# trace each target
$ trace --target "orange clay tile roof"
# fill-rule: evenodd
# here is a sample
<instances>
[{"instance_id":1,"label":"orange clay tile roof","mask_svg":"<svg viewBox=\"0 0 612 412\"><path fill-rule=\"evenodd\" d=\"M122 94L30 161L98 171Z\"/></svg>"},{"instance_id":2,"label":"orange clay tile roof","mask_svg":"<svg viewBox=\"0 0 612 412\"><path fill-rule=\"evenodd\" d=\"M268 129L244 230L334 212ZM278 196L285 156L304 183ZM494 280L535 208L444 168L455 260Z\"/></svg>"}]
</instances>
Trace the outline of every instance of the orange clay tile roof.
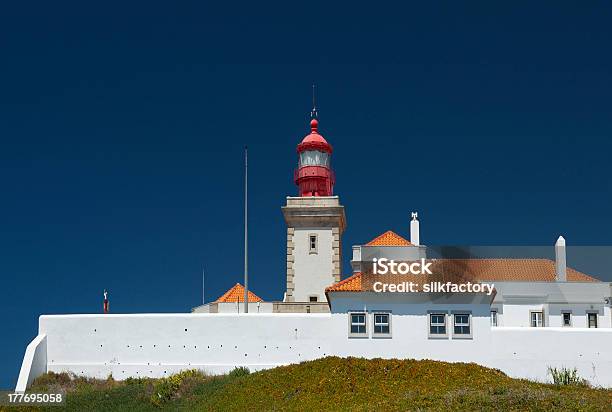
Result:
<instances>
[{"instance_id":1,"label":"orange clay tile roof","mask_svg":"<svg viewBox=\"0 0 612 412\"><path fill-rule=\"evenodd\" d=\"M412 244L407 240L394 232L390 230L375 238L364 246L412 246Z\"/></svg>"},{"instance_id":2,"label":"orange clay tile roof","mask_svg":"<svg viewBox=\"0 0 612 412\"><path fill-rule=\"evenodd\" d=\"M355 274L330 286L325 289L326 292L333 291L362 291L362 284L361 280L363 275L359 272Z\"/></svg>"},{"instance_id":3,"label":"orange clay tile roof","mask_svg":"<svg viewBox=\"0 0 612 412\"><path fill-rule=\"evenodd\" d=\"M555 262L549 259L449 259L444 263L460 268L469 273L479 281L496 281L551 282L555 281ZM567 280L577 282L596 282L599 280L569 267L567 269Z\"/></svg>"},{"instance_id":4,"label":"orange clay tile roof","mask_svg":"<svg viewBox=\"0 0 612 412\"><path fill-rule=\"evenodd\" d=\"M215 301L216 303L235 302L244 302L244 287L240 283L236 283L236 284ZM259 297L250 291L248 293L248 302L262 302L263 300Z\"/></svg>"},{"instance_id":5,"label":"orange clay tile roof","mask_svg":"<svg viewBox=\"0 0 612 412\"><path fill-rule=\"evenodd\" d=\"M413 280L417 282L426 283L431 281L478 282L494 281L503 282L555 282L555 262L548 259L432 259L433 263L431 267L433 275L376 275L388 277L390 282L394 280L403 281ZM327 288L325 292L336 291L360 291L371 288L365 287L372 282L372 275L357 273ZM568 267L567 272L567 280L575 282L595 282L599 280Z\"/></svg>"}]
</instances>

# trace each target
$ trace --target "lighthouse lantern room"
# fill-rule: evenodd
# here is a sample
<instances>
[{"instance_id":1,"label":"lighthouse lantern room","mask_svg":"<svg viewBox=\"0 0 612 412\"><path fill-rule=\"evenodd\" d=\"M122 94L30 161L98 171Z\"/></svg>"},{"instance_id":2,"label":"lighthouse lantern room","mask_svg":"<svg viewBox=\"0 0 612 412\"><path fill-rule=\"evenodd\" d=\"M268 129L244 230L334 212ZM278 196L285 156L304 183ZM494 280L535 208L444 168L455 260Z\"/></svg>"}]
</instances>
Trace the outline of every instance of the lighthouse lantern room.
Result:
<instances>
[{"instance_id":1,"label":"lighthouse lantern room","mask_svg":"<svg viewBox=\"0 0 612 412\"><path fill-rule=\"evenodd\" d=\"M310 121L311 133L307 135L297 147L298 157L298 167L294 175L294 180L299 189L299 196L303 197L310 196L332 196L335 177L331 167L331 161L332 147L318 131L318 120L314 118Z\"/></svg>"}]
</instances>

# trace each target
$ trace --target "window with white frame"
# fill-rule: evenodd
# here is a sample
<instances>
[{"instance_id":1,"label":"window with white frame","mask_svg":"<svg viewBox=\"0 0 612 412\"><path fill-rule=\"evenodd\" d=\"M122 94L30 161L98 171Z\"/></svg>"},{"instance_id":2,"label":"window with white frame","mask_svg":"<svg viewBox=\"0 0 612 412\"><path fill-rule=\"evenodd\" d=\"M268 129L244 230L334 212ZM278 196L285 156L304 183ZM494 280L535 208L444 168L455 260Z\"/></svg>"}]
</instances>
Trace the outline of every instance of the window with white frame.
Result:
<instances>
[{"instance_id":1,"label":"window with white frame","mask_svg":"<svg viewBox=\"0 0 612 412\"><path fill-rule=\"evenodd\" d=\"M498 326L498 314L497 310L492 310L490 313L490 320L491 326Z\"/></svg>"},{"instance_id":2,"label":"window with white frame","mask_svg":"<svg viewBox=\"0 0 612 412\"><path fill-rule=\"evenodd\" d=\"M447 337L446 324L446 313L429 313L429 337Z\"/></svg>"},{"instance_id":3,"label":"window with white frame","mask_svg":"<svg viewBox=\"0 0 612 412\"><path fill-rule=\"evenodd\" d=\"M463 337L466 338L471 337L471 315L468 313L453 313L453 338L459 338Z\"/></svg>"},{"instance_id":4,"label":"window with white frame","mask_svg":"<svg viewBox=\"0 0 612 412\"><path fill-rule=\"evenodd\" d=\"M310 234L309 237L309 253L312 254L317 254L317 235L315 234Z\"/></svg>"},{"instance_id":5,"label":"window with white frame","mask_svg":"<svg viewBox=\"0 0 612 412\"><path fill-rule=\"evenodd\" d=\"M530 326L533 327L544 327L544 315L543 311L531 311L530 314Z\"/></svg>"},{"instance_id":6,"label":"window with white frame","mask_svg":"<svg viewBox=\"0 0 612 412\"><path fill-rule=\"evenodd\" d=\"M350 324L349 335L352 336L367 336L367 326L366 321L367 317L365 312L353 312L349 314L349 320Z\"/></svg>"},{"instance_id":7,"label":"window with white frame","mask_svg":"<svg viewBox=\"0 0 612 412\"><path fill-rule=\"evenodd\" d=\"M565 312L562 312L562 326L567 327L573 326L572 325L572 321L571 312L567 311L563 311Z\"/></svg>"},{"instance_id":8,"label":"window with white frame","mask_svg":"<svg viewBox=\"0 0 612 412\"><path fill-rule=\"evenodd\" d=\"M373 313L374 322L374 326L373 335L376 336L390 336L391 332L391 317L390 313Z\"/></svg>"},{"instance_id":9,"label":"window with white frame","mask_svg":"<svg viewBox=\"0 0 612 412\"><path fill-rule=\"evenodd\" d=\"M587 314L587 324L589 328L597 328L598 326L597 312L590 312L588 313Z\"/></svg>"}]
</instances>

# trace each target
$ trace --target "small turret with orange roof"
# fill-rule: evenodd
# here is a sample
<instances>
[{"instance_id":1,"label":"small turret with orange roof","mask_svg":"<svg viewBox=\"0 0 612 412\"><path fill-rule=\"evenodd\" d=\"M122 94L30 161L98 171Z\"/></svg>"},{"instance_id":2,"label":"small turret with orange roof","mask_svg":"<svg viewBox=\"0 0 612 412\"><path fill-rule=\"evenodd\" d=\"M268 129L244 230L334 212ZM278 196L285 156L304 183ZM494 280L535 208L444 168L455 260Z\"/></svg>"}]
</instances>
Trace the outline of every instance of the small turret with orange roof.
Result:
<instances>
[{"instance_id":1,"label":"small turret with orange roof","mask_svg":"<svg viewBox=\"0 0 612 412\"><path fill-rule=\"evenodd\" d=\"M215 301L215 303L240 302L244 302L244 286L237 282L234 286L227 291ZM248 302L263 302L263 300L259 297L250 291L248 291Z\"/></svg>"}]
</instances>

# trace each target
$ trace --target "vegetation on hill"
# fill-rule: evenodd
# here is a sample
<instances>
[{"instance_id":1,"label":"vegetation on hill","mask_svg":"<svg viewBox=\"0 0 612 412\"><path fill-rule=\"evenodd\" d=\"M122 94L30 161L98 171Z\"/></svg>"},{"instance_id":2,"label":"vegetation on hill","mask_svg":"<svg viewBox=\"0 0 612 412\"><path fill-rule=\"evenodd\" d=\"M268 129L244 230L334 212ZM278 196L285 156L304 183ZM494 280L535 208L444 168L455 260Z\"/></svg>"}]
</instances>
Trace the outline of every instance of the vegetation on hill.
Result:
<instances>
[{"instance_id":1,"label":"vegetation on hill","mask_svg":"<svg viewBox=\"0 0 612 412\"><path fill-rule=\"evenodd\" d=\"M67 409L75 411L96 411L127 410L131 412L155 410L257 411L276 410L459 410L612 410L612 390L592 388L582 383L567 385L546 384L510 378L500 371L473 364L455 364L426 360L394 360L327 357L323 359L252 373L241 367L224 376L207 376L197 371L188 371L162 379L129 379L124 381L72 378L66 374L46 374L35 381L32 391L50 391L61 389L67 391ZM58 411L56 407L48 410Z\"/></svg>"}]
</instances>

